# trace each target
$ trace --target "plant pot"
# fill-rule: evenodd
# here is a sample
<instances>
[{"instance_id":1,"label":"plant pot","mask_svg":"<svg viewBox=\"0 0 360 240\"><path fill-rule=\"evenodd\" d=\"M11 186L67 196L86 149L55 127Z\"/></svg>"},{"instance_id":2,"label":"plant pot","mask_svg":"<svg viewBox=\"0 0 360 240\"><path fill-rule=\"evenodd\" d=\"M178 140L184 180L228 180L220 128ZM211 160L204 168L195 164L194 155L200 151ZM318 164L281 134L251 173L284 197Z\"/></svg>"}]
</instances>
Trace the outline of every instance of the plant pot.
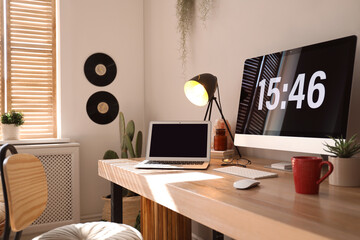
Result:
<instances>
[{"instance_id":1,"label":"plant pot","mask_svg":"<svg viewBox=\"0 0 360 240\"><path fill-rule=\"evenodd\" d=\"M329 160L333 165L334 169L332 173L329 177L329 185L342 186L355 187L360 186L360 176L359 172L360 168L360 157L345 158L331 157L330 155Z\"/></svg>"},{"instance_id":2,"label":"plant pot","mask_svg":"<svg viewBox=\"0 0 360 240\"><path fill-rule=\"evenodd\" d=\"M140 209L140 201L141 197L139 196L132 196L130 197L123 197L123 223L134 227L136 222L136 218L139 213ZM111 198L102 197L103 201L104 199L104 205L102 215L102 220L111 221Z\"/></svg>"},{"instance_id":3,"label":"plant pot","mask_svg":"<svg viewBox=\"0 0 360 240\"><path fill-rule=\"evenodd\" d=\"M2 130L3 140L19 140L19 136L20 134L19 130L20 128L19 126L15 126L15 124L2 124Z\"/></svg>"}]
</instances>

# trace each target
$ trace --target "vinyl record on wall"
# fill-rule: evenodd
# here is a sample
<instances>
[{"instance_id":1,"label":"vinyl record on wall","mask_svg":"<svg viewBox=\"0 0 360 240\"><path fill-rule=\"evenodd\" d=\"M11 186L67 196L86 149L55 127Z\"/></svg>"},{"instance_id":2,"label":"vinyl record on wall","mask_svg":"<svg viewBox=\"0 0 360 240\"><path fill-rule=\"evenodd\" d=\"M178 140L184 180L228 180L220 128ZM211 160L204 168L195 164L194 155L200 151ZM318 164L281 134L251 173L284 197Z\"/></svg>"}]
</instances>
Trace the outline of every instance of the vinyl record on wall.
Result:
<instances>
[{"instance_id":1,"label":"vinyl record on wall","mask_svg":"<svg viewBox=\"0 0 360 240\"><path fill-rule=\"evenodd\" d=\"M97 86L104 86L108 85L115 79L117 71L116 65L114 61L111 57L106 54L102 53L96 53L89 56L84 65L84 71L85 75L89 81L93 84Z\"/></svg>"},{"instance_id":2,"label":"vinyl record on wall","mask_svg":"<svg viewBox=\"0 0 360 240\"><path fill-rule=\"evenodd\" d=\"M119 110L119 105L117 100L113 95L108 92L103 91L99 91L90 96L90 98L88 99L86 107L87 113L90 119L96 123L101 124L106 124L110 123L117 117Z\"/></svg>"}]
</instances>

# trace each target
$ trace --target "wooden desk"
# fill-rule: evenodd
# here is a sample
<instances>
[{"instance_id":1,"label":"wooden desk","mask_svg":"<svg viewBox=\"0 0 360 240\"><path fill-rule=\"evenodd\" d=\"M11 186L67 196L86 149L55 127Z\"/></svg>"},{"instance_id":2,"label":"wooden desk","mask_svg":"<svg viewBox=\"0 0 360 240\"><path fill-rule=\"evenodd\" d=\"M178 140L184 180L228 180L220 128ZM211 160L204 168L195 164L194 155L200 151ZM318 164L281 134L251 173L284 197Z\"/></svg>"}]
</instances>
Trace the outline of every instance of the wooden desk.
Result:
<instances>
[{"instance_id":1,"label":"wooden desk","mask_svg":"<svg viewBox=\"0 0 360 240\"><path fill-rule=\"evenodd\" d=\"M220 166L220 162L212 159L210 169L203 171L138 170L133 167L136 161L128 160L98 160L98 170L100 176L114 183L118 184L170 209L187 217L236 239L348 239L360 239L360 188L353 188L330 186L327 181L321 184L319 195L305 195L295 193L292 173L276 170L266 169L260 167L271 162L259 159L252 159L253 163L249 168L261 169L278 173L280 177L263 179L258 187L247 190L237 190L233 188L233 182L242 178L217 172L212 169Z\"/></svg>"}]
</instances>

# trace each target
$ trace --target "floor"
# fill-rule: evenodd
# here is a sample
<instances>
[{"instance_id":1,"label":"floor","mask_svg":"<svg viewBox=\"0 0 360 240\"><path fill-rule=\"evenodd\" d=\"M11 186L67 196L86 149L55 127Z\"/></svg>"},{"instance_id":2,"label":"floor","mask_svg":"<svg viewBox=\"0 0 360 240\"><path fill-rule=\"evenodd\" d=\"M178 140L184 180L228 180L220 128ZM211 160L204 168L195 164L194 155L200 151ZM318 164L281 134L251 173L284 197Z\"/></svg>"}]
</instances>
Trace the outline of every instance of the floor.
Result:
<instances>
[{"instance_id":1,"label":"floor","mask_svg":"<svg viewBox=\"0 0 360 240\"><path fill-rule=\"evenodd\" d=\"M38 236L42 233L39 233L35 234L23 234L21 238L21 240L30 240L37 236Z\"/></svg>"}]
</instances>

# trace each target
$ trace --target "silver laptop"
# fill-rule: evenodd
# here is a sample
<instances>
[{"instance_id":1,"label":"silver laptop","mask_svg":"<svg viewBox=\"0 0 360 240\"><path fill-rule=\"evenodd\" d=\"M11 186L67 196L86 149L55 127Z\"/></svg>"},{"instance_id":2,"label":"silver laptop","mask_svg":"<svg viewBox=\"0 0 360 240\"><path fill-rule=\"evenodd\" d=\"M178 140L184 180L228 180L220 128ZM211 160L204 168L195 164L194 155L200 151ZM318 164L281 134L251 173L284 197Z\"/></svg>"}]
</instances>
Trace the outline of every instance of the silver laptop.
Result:
<instances>
[{"instance_id":1,"label":"silver laptop","mask_svg":"<svg viewBox=\"0 0 360 240\"><path fill-rule=\"evenodd\" d=\"M196 122L185 121L181 122L150 122L146 153L146 160L136 165L135 168L158 169L206 169L209 165L210 161L211 125L209 121L201 121Z\"/></svg>"}]
</instances>

